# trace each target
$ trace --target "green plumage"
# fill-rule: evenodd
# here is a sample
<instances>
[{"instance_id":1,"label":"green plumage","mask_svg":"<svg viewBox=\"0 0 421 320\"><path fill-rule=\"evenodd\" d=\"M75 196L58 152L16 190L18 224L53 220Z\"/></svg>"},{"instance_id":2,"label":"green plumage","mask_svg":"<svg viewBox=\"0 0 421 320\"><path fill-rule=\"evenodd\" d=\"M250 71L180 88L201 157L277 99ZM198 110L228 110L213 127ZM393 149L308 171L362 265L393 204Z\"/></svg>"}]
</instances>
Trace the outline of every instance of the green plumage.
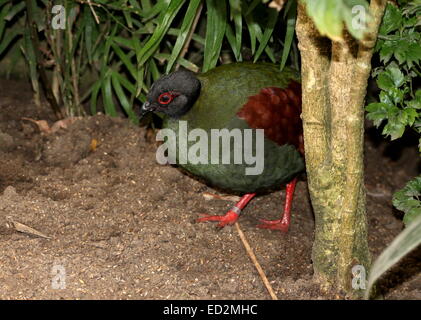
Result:
<instances>
[{"instance_id":1,"label":"green plumage","mask_svg":"<svg viewBox=\"0 0 421 320\"><path fill-rule=\"evenodd\" d=\"M269 87L286 88L291 80L297 80L298 76L291 68L280 72L276 66L268 64L236 63L221 66L203 74L197 76L201 83L200 96L191 109L179 119L164 118L164 127L174 130L177 135L177 141L175 147L178 151L179 131L179 120L187 121L188 130L187 135L194 129L199 128L207 132L209 139L208 164L179 163L182 154L177 154L177 162L179 166L196 176L206 181L211 185L231 192L246 193L258 192L275 187L288 182L304 169L304 163L299 153L294 146L288 145L280 146L264 137L264 160L263 173L256 175L245 175L245 169L255 166L251 164L246 164L243 157L242 164L234 164L233 152L240 147L232 138L230 145L230 164L211 164L211 149L210 145L211 129L240 129L245 137L243 129L251 129L245 121L237 117L237 113L247 101L248 97L258 94L262 88ZM255 131L253 128L252 155L256 155L256 144ZM188 142L188 150L196 144L197 140ZM222 144L220 140L219 154L221 155ZM181 153L186 152L180 149ZM172 141L168 140L167 144Z\"/></svg>"}]
</instances>

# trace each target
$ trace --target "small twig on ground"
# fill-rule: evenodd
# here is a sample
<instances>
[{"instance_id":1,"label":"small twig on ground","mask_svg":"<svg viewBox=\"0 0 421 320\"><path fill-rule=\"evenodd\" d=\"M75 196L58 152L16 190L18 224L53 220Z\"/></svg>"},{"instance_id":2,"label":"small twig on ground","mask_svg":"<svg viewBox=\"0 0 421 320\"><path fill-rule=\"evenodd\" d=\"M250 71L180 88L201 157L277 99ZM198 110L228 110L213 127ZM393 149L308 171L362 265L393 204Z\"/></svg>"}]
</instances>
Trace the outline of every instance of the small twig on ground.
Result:
<instances>
[{"instance_id":1,"label":"small twig on ground","mask_svg":"<svg viewBox=\"0 0 421 320\"><path fill-rule=\"evenodd\" d=\"M91 0L88 0L87 2L94 17L97 24L100 24L99 18L96 13L93 7Z\"/></svg>"},{"instance_id":2,"label":"small twig on ground","mask_svg":"<svg viewBox=\"0 0 421 320\"><path fill-rule=\"evenodd\" d=\"M15 229L16 231L34 236L36 236L47 239L51 239L52 238L39 231L33 228L19 222L13 220L9 218L8 221L7 226Z\"/></svg>"},{"instance_id":3,"label":"small twig on ground","mask_svg":"<svg viewBox=\"0 0 421 320\"><path fill-rule=\"evenodd\" d=\"M259 274L261 278L269 293L273 300L278 300L278 299L264 272L255 255L244 234L242 231L238 222L235 223L235 224L237 231L248 254Z\"/></svg>"},{"instance_id":4,"label":"small twig on ground","mask_svg":"<svg viewBox=\"0 0 421 320\"><path fill-rule=\"evenodd\" d=\"M73 123L78 120L82 120L82 117L70 117L60 120L57 121L50 127L47 121L45 120L36 120L29 118L24 117L20 119L24 120L29 121L37 125L37 126L41 133L45 134L46 135L54 133L61 129L66 129Z\"/></svg>"}]
</instances>

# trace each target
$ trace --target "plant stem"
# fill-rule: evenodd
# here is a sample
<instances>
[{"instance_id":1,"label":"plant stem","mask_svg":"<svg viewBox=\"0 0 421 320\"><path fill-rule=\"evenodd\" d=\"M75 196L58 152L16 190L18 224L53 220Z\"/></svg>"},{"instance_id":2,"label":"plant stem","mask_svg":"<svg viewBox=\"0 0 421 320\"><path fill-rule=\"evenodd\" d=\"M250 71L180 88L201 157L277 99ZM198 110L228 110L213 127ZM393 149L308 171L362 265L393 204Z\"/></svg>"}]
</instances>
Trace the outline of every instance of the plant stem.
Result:
<instances>
[{"instance_id":1,"label":"plant stem","mask_svg":"<svg viewBox=\"0 0 421 320\"><path fill-rule=\"evenodd\" d=\"M193 36L195 30L199 21L203 7L203 2L201 2L197 10L196 15L193 22L192 27L191 27L186 41L180 53L179 58L184 58L184 57L188 51L189 46ZM178 64L177 62L176 69L178 69L180 65L179 62Z\"/></svg>"},{"instance_id":2,"label":"plant stem","mask_svg":"<svg viewBox=\"0 0 421 320\"><path fill-rule=\"evenodd\" d=\"M315 238L312 255L315 279L319 281L322 287L344 292L353 297L360 297L362 292L351 288L352 266L361 265L368 271L370 260L367 239L367 226L365 206L364 172L363 159L364 115L363 107L367 84L371 68L371 60L379 26L386 6L386 0L378 1L371 1L371 9L373 20L366 39L360 43L345 32L343 41L337 42L321 36L312 20L307 14L304 4L300 2L296 29L302 58L303 122L306 164L310 194L315 215L316 223Z\"/></svg>"},{"instance_id":3,"label":"plant stem","mask_svg":"<svg viewBox=\"0 0 421 320\"><path fill-rule=\"evenodd\" d=\"M57 102L53 92L51 86L50 82L48 78L42 62L42 59L39 48L40 48L37 27L36 23L33 18L34 16L34 8L33 10L34 1L29 0L25 0L26 4L27 12L27 21L31 36L31 40L35 54L37 66L41 80L42 86L44 90L46 98L53 110L53 111L58 119L62 119L63 115Z\"/></svg>"}]
</instances>

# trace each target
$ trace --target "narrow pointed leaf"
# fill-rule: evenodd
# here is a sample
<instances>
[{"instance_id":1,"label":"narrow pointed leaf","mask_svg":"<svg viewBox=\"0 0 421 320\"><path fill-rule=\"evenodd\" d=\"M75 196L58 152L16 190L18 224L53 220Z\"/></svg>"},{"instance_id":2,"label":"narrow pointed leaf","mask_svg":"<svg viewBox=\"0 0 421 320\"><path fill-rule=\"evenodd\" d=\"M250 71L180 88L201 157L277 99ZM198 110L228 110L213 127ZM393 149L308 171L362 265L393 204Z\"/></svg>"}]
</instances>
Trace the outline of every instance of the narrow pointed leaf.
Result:
<instances>
[{"instance_id":1,"label":"narrow pointed leaf","mask_svg":"<svg viewBox=\"0 0 421 320\"><path fill-rule=\"evenodd\" d=\"M370 272L366 294L366 298L368 298L372 287L376 280L380 278L384 273L407 254L421 244L421 216L419 216L408 225L392 242L381 254L376 260L372 266Z\"/></svg>"},{"instance_id":2,"label":"narrow pointed leaf","mask_svg":"<svg viewBox=\"0 0 421 320\"><path fill-rule=\"evenodd\" d=\"M167 64L166 73L170 72L184 45L187 39L187 38L191 31L192 25L196 15L199 6L202 0L192 0L190 2L183 19L183 22L178 34L177 40L175 44L170 58Z\"/></svg>"}]
</instances>

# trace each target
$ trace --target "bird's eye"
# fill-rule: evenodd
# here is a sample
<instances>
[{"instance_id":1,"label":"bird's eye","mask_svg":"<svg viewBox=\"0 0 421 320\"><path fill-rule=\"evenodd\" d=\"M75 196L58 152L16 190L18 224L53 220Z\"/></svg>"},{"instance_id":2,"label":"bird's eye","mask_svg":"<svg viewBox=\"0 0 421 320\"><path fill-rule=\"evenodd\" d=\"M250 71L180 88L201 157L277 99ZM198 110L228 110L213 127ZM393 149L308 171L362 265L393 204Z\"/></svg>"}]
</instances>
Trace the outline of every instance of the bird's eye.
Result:
<instances>
[{"instance_id":1,"label":"bird's eye","mask_svg":"<svg viewBox=\"0 0 421 320\"><path fill-rule=\"evenodd\" d=\"M175 96L170 92L164 92L166 93L162 93L158 98L158 102L161 104L168 104L173 100Z\"/></svg>"}]
</instances>

